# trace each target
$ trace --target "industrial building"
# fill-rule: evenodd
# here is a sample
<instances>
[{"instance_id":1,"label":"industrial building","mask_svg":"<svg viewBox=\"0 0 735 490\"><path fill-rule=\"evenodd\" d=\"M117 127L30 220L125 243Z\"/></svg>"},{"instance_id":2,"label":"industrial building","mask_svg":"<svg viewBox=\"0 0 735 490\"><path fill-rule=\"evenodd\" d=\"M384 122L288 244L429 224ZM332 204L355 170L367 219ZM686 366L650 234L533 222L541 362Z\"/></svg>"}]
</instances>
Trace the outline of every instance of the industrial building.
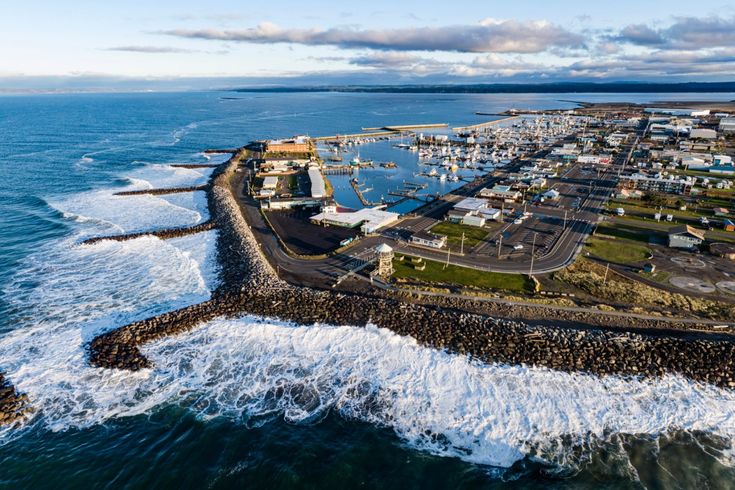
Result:
<instances>
[{"instance_id":1,"label":"industrial building","mask_svg":"<svg viewBox=\"0 0 735 490\"><path fill-rule=\"evenodd\" d=\"M311 222L317 224L338 226L348 228L355 228L360 227L361 232L365 234L373 233L384 227L388 226L396 222L400 216L399 214L374 208L365 208L357 211L337 213L338 212L322 212L310 218Z\"/></svg>"},{"instance_id":2,"label":"industrial building","mask_svg":"<svg viewBox=\"0 0 735 490\"><path fill-rule=\"evenodd\" d=\"M735 133L735 118L724 118L720 120L719 126L719 130L724 133L729 134Z\"/></svg>"},{"instance_id":3,"label":"industrial building","mask_svg":"<svg viewBox=\"0 0 735 490\"><path fill-rule=\"evenodd\" d=\"M319 168L317 167L309 167L308 172L308 176L310 180L311 186L311 198L321 198L326 197L326 188L324 178Z\"/></svg>"},{"instance_id":4,"label":"industrial building","mask_svg":"<svg viewBox=\"0 0 735 490\"><path fill-rule=\"evenodd\" d=\"M670 229L668 235L668 246L672 248L677 248L692 249L698 247L704 240L704 232L696 229L688 225L682 225Z\"/></svg>"},{"instance_id":5,"label":"industrial building","mask_svg":"<svg viewBox=\"0 0 735 490\"><path fill-rule=\"evenodd\" d=\"M290 139L274 140L269 140L265 142L265 151L269 153L305 153L310 151L309 137L304 136L298 136Z\"/></svg>"}]
</instances>

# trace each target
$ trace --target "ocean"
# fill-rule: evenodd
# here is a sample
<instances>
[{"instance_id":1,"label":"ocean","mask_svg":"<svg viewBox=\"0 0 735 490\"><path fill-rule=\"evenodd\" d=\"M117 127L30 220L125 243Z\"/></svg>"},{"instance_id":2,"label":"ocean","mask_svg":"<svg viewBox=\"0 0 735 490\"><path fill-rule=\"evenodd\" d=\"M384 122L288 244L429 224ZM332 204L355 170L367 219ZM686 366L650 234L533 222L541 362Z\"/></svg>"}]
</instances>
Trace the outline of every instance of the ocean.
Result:
<instances>
[{"instance_id":1,"label":"ocean","mask_svg":"<svg viewBox=\"0 0 735 490\"><path fill-rule=\"evenodd\" d=\"M176 168L170 164L218 162L227 156L203 154L203 149L236 147L258 138L359 132L361 127L433 122L470 124L488 119L474 114L516 108L567 108L574 104L560 99L588 101L732 100L735 94L473 94L350 94L342 93L240 94L204 92L180 93L22 95L0 96L0 371L31 400L35 413L19 428L0 428L0 488L347 488L734 488L735 393L672 376L649 380L562 373L528 366L484 365L462 356L433 350L374 326L298 325L253 316L214 320L186 334L147 345L144 352L156 366L136 373L91 368L86 361L85 345L96 335L132 321L207 299L217 284L216 230L168 241L150 237L80 246L84 237L198 224L209 218L203 192L156 196L115 197L120 190L196 185L206 182L211 170Z\"/></svg>"}]
</instances>

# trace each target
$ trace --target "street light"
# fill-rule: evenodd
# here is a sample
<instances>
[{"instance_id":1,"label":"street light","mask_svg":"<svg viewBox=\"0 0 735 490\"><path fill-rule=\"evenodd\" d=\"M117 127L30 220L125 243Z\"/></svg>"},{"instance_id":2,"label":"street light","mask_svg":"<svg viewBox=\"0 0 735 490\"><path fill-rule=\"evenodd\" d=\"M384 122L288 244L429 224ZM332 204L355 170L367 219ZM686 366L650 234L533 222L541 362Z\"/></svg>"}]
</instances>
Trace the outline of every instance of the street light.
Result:
<instances>
[{"instance_id":1,"label":"street light","mask_svg":"<svg viewBox=\"0 0 735 490\"><path fill-rule=\"evenodd\" d=\"M533 235L532 250L530 267L529 276L533 277L533 269L535 253L535 246L537 234L535 231Z\"/></svg>"}]
</instances>

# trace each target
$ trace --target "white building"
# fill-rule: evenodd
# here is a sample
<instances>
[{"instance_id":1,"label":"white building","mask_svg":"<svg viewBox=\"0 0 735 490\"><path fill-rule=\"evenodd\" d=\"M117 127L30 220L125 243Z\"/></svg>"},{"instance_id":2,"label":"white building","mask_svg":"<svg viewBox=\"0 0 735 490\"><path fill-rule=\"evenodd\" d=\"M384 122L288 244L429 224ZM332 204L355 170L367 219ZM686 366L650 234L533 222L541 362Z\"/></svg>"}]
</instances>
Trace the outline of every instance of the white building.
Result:
<instances>
[{"instance_id":1,"label":"white building","mask_svg":"<svg viewBox=\"0 0 735 490\"><path fill-rule=\"evenodd\" d=\"M442 235L438 235L431 233L423 231L415 232L411 237L411 243L417 245L438 249L442 248L446 245L447 241L447 237Z\"/></svg>"},{"instance_id":2,"label":"white building","mask_svg":"<svg viewBox=\"0 0 735 490\"><path fill-rule=\"evenodd\" d=\"M308 175L311 183L311 196L314 198L321 198L326 196L326 192L325 183L323 176L319 168L315 167L309 167L308 171Z\"/></svg>"},{"instance_id":3,"label":"white building","mask_svg":"<svg viewBox=\"0 0 735 490\"><path fill-rule=\"evenodd\" d=\"M719 130L724 133L735 133L735 118L725 118L720 120L719 126Z\"/></svg>"},{"instance_id":4,"label":"white building","mask_svg":"<svg viewBox=\"0 0 735 490\"><path fill-rule=\"evenodd\" d=\"M690 131L689 137L692 139L717 139L717 133L714 129L696 128Z\"/></svg>"},{"instance_id":5,"label":"white building","mask_svg":"<svg viewBox=\"0 0 735 490\"><path fill-rule=\"evenodd\" d=\"M311 221L317 224L338 226L348 228L353 228L360 227L361 232L366 234L373 233L382 228L390 225L396 222L400 216L399 214L374 208L365 208L357 211L341 213L323 212L311 217Z\"/></svg>"},{"instance_id":6,"label":"white building","mask_svg":"<svg viewBox=\"0 0 735 490\"><path fill-rule=\"evenodd\" d=\"M279 178L276 176L266 176L263 181L262 188L264 190L273 190L277 189Z\"/></svg>"},{"instance_id":7,"label":"white building","mask_svg":"<svg viewBox=\"0 0 735 490\"><path fill-rule=\"evenodd\" d=\"M668 245L672 248L681 248L690 249L695 248L701 244L704 240L704 233L688 225L682 225L670 229L668 236Z\"/></svg>"},{"instance_id":8,"label":"white building","mask_svg":"<svg viewBox=\"0 0 735 490\"><path fill-rule=\"evenodd\" d=\"M479 195L483 197L515 201L522 197L522 193L519 191L511 189L511 186L503 185L496 185L491 189L484 188L480 191Z\"/></svg>"}]
</instances>

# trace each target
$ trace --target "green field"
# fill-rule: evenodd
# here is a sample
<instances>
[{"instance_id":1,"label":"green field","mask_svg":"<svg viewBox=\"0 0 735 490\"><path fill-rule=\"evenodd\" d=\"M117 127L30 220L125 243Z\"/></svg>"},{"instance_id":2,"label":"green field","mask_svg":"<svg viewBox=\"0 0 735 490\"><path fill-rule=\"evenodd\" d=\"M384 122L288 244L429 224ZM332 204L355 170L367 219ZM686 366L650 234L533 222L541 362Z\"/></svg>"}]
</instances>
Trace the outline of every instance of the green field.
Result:
<instances>
[{"instance_id":1,"label":"green field","mask_svg":"<svg viewBox=\"0 0 735 490\"><path fill-rule=\"evenodd\" d=\"M432 227L430 231L435 234L447 236L447 245L455 252L460 252L463 232L465 237L464 244L464 251L467 251L482 241L489 233L490 229L446 222L441 222Z\"/></svg>"},{"instance_id":2,"label":"green field","mask_svg":"<svg viewBox=\"0 0 735 490\"><path fill-rule=\"evenodd\" d=\"M652 238L662 241L666 238L665 233L630 225L610 224L600 224L597 228L595 234L624 239L630 241L639 242L647 244L650 243Z\"/></svg>"},{"instance_id":3,"label":"green field","mask_svg":"<svg viewBox=\"0 0 735 490\"><path fill-rule=\"evenodd\" d=\"M633 241L622 239L605 239L598 237L591 237L587 240L586 251L593 256L606 261L621 264L628 264L637 263L645 260L649 257L651 250L644 246Z\"/></svg>"},{"instance_id":4,"label":"green field","mask_svg":"<svg viewBox=\"0 0 735 490\"><path fill-rule=\"evenodd\" d=\"M531 280L522 274L507 274L481 271L452 265L446 266L442 263L425 260L426 268L422 271L416 270L408 255L404 261L394 260L394 278L414 279L429 283L449 284L463 286L472 286L485 289L497 289L516 292L533 292L533 284Z\"/></svg>"}]
</instances>

